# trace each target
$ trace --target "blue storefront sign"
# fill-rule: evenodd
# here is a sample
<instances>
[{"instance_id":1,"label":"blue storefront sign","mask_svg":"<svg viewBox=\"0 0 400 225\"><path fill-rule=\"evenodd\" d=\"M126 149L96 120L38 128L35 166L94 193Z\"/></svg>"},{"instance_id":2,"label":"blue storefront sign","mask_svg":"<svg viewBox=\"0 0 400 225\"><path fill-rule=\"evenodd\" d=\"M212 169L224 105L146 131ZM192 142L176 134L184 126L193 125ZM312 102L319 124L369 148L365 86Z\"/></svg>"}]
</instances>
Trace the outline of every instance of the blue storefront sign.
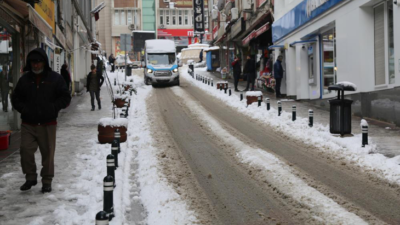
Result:
<instances>
[{"instance_id":1,"label":"blue storefront sign","mask_svg":"<svg viewBox=\"0 0 400 225\"><path fill-rule=\"evenodd\" d=\"M345 1L347 0L304 0L294 8L278 20L272 24L272 28L273 42L276 42L305 24L319 16L334 6L341 2Z\"/></svg>"}]
</instances>

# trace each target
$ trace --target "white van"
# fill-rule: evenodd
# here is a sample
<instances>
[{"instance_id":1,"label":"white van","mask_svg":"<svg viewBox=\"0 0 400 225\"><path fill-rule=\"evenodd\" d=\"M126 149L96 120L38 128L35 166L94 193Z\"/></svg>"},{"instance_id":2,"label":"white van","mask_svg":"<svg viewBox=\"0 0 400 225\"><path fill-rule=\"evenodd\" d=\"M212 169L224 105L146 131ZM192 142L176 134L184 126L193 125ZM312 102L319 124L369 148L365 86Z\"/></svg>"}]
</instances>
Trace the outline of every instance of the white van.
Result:
<instances>
[{"instance_id":1,"label":"white van","mask_svg":"<svg viewBox=\"0 0 400 225\"><path fill-rule=\"evenodd\" d=\"M127 65L131 65L132 63L132 62L129 58L127 54L124 55L126 56L122 55L117 55L116 57L115 64L116 68L124 68L125 66L125 57L127 61Z\"/></svg>"},{"instance_id":2,"label":"white van","mask_svg":"<svg viewBox=\"0 0 400 225\"><path fill-rule=\"evenodd\" d=\"M176 56L176 49L174 41L162 39L155 39L151 40L145 40L145 57L143 62L144 64L144 82L146 85L167 84L180 85L179 77L179 73Z\"/></svg>"}]
</instances>

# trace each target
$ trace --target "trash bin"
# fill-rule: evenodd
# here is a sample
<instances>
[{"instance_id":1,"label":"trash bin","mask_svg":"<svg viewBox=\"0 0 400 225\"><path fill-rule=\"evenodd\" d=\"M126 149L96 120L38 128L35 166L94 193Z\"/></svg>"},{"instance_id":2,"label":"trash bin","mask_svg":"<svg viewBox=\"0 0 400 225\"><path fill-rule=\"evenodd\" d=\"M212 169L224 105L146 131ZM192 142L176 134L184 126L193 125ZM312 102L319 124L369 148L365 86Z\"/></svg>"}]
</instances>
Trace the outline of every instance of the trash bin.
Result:
<instances>
[{"instance_id":1,"label":"trash bin","mask_svg":"<svg viewBox=\"0 0 400 225\"><path fill-rule=\"evenodd\" d=\"M194 66L195 65L191 64L189 66L190 71L189 69L189 72L194 73Z\"/></svg>"},{"instance_id":2,"label":"trash bin","mask_svg":"<svg viewBox=\"0 0 400 225\"><path fill-rule=\"evenodd\" d=\"M351 106L353 101L348 99L344 99L344 91L355 91L355 88L352 86L346 86L339 84L335 85L328 86L328 90L334 90L338 91L338 95L337 99L329 100L330 106L330 133L335 134L340 134L342 137L346 134L351 134L351 117L352 115L351 110Z\"/></svg>"},{"instance_id":3,"label":"trash bin","mask_svg":"<svg viewBox=\"0 0 400 225\"><path fill-rule=\"evenodd\" d=\"M133 66L132 65L128 65L126 68L127 72L126 70L126 75L129 76L133 75L132 74L132 68Z\"/></svg>"}]
</instances>

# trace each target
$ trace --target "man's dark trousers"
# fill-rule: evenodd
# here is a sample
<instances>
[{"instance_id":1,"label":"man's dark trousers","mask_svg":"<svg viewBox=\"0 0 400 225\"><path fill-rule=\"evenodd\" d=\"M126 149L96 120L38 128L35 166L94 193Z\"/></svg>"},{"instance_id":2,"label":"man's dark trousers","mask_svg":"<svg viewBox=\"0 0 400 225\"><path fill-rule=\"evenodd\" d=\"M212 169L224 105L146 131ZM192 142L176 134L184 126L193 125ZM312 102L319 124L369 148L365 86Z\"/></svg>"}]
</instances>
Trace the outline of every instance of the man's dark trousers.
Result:
<instances>
[{"instance_id":1,"label":"man's dark trousers","mask_svg":"<svg viewBox=\"0 0 400 225\"><path fill-rule=\"evenodd\" d=\"M253 91L254 89L255 79L255 75L253 74L248 74L247 81L246 89L244 90L249 90ZM250 85L251 83L251 87Z\"/></svg>"},{"instance_id":2,"label":"man's dark trousers","mask_svg":"<svg viewBox=\"0 0 400 225\"><path fill-rule=\"evenodd\" d=\"M276 97L281 97L281 93L280 91L282 78L275 78L276 82L276 86L275 89L276 93Z\"/></svg>"},{"instance_id":3,"label":"man's dark trousers","mask_svg":"<svg viewBox=\"0 0 400 225\"><path fill-rule=\"evenodd\" d=\"M94 98L95 96L99 107L99 108L101 107L100 96L100 90L98 91L90 91L91 101L91 105L93 110L95 107Z\"/></svg>"},{"instance_id":4,"label":"man's dark trousers","mask_svg":"<svg viewBox=\"0 0 400 225\"><path fill-rule=\"evenodd\" d=\"M236 91L238 89L238 85L240 77L240 74L234 74L234 86Z\"/></svg>"},{"instance_id":5,"label":"man's dark trousers","mask_svg":"<svg viewBox=\"0 0 400 225\"><path fill-rule=\"evenodd\" d=\"M43 184L51 184L54 176L54 157L56 145L56 129L57 125L28 125L23 123L21 126L21 145L20 150L22 170L26 177L26 180L33 181L37 180L37 176L35 158L35 153L39 147L41 153L42 159L42 167L40 175L41 175Z\"/></svg>"}]
</instances>

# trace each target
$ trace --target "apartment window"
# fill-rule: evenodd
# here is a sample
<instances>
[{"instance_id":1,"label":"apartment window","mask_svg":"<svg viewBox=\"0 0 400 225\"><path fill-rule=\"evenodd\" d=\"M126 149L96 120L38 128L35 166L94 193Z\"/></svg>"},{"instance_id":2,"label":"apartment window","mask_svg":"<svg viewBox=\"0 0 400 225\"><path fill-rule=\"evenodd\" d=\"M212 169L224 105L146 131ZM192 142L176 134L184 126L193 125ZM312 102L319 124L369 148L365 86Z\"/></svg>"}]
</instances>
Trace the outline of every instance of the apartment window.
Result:
<instances>
[{"instance_id":1,"label":"apartment window","mask_svg":"<svg viewBox=\"0 0 400 225\"><path fill-rule=\"evenodd\" d=\"M126 25L126 22L125 11L121 10L120 13L120 25Z\"/></svg>"},{"instance_id":2,"label":"apartment window","mask_svg":"<svg viewBox=\"0 0 400 225\"><path fill-rule=\"evenodd\" d=\"M170 12L171 11L167 10L165 12L165 19L166 25L170 25Z\"/></svg>"},{"instance_id":3,"label":"apartment window","mask_svg":"<svg viewBox=\"0 0 400 225\"><path fill-rule=\"evenodd\" d=\"M208 29L208 21L209 15L208 17L208 12L206 9L204 12L204 20L205 28Z\"/></svg>"},{"instance_id":4,"label":"apartment window","mask_svg":"<svg viewBox=\"0 0 400 225\"><path fill-rule=\"evenodd\" d=\"M172 25L176 25L176 10L172 10Z\"/></svg>"},{"instance_id":5,"label":"apartment window","mask_svg":"<svg viewBox=\"0 0 400 225\"><path fill-rule=\"evenodd\" d=\"M183 24L182 17L182 10L179 10L178 13L178 24L181 25Z\"/></svg>"},{"instance_id":6,"label":"apartment window","mask_svg":"<svg viewBox=\"0 0 400 225\"><path fill-rule=\"evenodd\" d=\"M127 13L127 23L128 25L133 23L132 18L132 10L128 10Z\"/></svg>"},{"instance_id":7,"label":"apartment window","mask_svg":"<svg viewBox=\"0 0 400 225\"><path fill-rule=\"evenodd\" d=\"M120 11L116 10L114 12L114 24L116 25L120 25L120 19L119 12Z\"/></svg>"},{"instance_id":8,"label":"apartment window","mask_svg":"<svg viewBox=\"0 0 400 225\"><path fill-rule=\"evenodd\" d=\"M385 2L374 7L374 54L375 76L375 85L377 86L391 84L395 84L395 70L394 45L393 22L393 2L391 1L389 2Z\"/></svg>"},{"instance_id":9,"label":"apartment window","mask_svg":"<svg viewBox=\"0 0 400 225\"><path fill-rule=\"evenodd\" d=\"M164 19L163 21L164 17L164 10L160 10L160 24L164 24Z\"/></svg>"},{"instance_id":10,"label":"apartment window","mask_svg":"<svg viewBox=\"0 0 400 225\"><path fill-rule=\"evenodd\" d=\"M184 15L185 13L184 18L184 24L187 25L189 24L189 14L188 16L189 12L188 10L184 10Z\"/></svg>"}]
</instances>

